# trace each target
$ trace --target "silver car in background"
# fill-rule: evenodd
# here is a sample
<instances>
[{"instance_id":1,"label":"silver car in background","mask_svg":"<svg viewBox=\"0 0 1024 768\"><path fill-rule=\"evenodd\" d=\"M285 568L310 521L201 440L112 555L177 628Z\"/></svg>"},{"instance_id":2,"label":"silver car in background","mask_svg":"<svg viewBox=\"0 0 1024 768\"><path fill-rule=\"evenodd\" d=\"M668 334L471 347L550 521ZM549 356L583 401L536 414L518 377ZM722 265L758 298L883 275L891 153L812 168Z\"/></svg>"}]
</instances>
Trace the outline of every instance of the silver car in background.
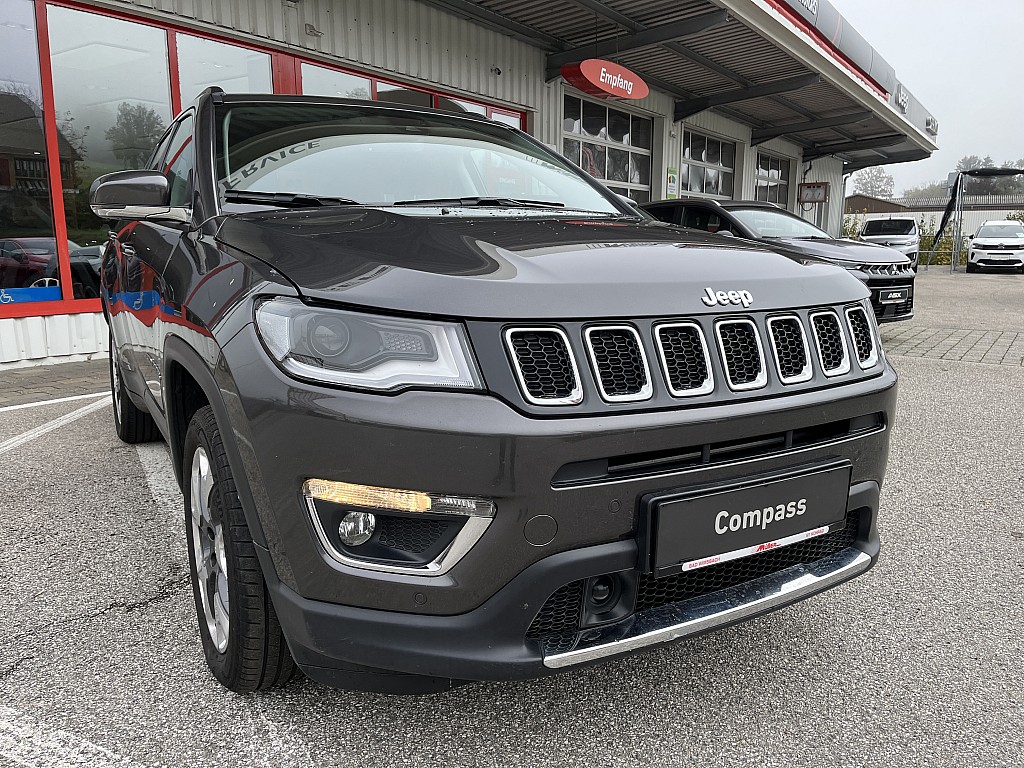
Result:
<instances>
[{"instance_id":1,"label":"silver car in background","mask_svg":"<svg viewBox=\"0 0 1024 768\"><path fill-rule=\"evenodd\" d=\"M912 267L916 272L918 265L920 242L920 234L916 221L912 218L889 218L866 221L858 237L860 240L892 248L904 254L910 259Z\"/></svg>"}]
</instances>

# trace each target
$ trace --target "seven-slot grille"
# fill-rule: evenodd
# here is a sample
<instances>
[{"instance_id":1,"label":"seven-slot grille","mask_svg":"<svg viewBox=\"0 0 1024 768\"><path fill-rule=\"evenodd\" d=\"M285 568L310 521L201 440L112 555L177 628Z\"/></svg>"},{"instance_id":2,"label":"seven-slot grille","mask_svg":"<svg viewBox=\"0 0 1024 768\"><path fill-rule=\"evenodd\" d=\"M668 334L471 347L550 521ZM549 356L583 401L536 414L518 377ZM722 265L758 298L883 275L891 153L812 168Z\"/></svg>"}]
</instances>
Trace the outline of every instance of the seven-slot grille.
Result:
<instances>
[{"instance_id":1,"label":"seven-slot grille","mask_svg":"<svg viewBox=\"0 0 1024 768\"><path fill-rule=\"evenodd\" d=\"M582 388L575 361L566 335L561 329L549 328L528 328L524 329L511 329L506 332L506 341L514 356L514 367L522 390L528 401L540 405L562 405L579 403L582 399Z\"/></svg>"},{"instance_id":2,"label":"seven-slot grille","mask_svg":"<svg viewBox=\"0 0 1024 768\"><path fill-rule=\"evenodd\" d=\"M577 405L584 401L584 389L596 386L602 400L611 403L644 401L656 396L657 388L647 356L656 354L661 364L663 394L656 397L685 398L714 392L716 373L724 374L729 389L738 393L768 387L768 365L774 365L777 383L787 386L811 381L816 374L834 378L852 371L851 357L856 357L860 370L867 371L877 365L882 355L872 322L862 305L762 317L733 316L714 319L656 322L643 331L644 326L625 323L566 328L551 326L505 328L503 335L515 376L526 401L539 406ZM583 380L576 360L588 360L592 375ZM713 329L716 343L713 353L703 328Z\"/></svg>"},{"instance_id":3,"label":"seven-slot grille","mask_svg":"<svg viewBox=\"0 0 1024 768\"><path fill-rule=\"evenodd\" d=\"M775 357L777 371L782 382L786 384L798 383L809 380L813 374L807 342L801 322L796 315L769 318L768 323L772 347Z\"/></svg>"},{"instance_id":4,"label":"seven-slot grille","mask_svg":"<svg viewBox=\"0 0 1024 768\"><path fill-rule=\"evenodd\" d=\"M813 312L810 317L817 348L819 361L825 375L830 377L847 373L850 369L850 364L845 337L841 328L838 316L833 311Z\"/></svg>"},{"instance_id":5,"label":"seven-slot grille","mask_svg":"<svg viewBox=\"0 0 1024 768\"><path fill-rule=\"evenodd\" d=\"M702 330L698 324L691 322L683 322L656 326L655 331L660 356L670 391L676 397L694 396L705 394L713 390L714 384L713 375L706 341Z\"/></svg>"},{"instance_id":6,"label":"seven-slot grille","mask_svg":"<svg viewBox=\"0 0 1024 768\"><path fill-rule=\"evenodd\" d=\"M767 382L767 374L764 363L764 356L759 335L753 321L744 318L720 320L716 325L720 350L730 388L737 391L756 389L764 386Z\"/></svg>"},{"instance_id":7,"label":"seven-slot grille","mask_svg":"<svg viewBox=\"0 0 1024 768\"><path fill-rule=\"evenodd\" d=\"M845 310L858 361L862 368L869 368L874 365L878 358L878 353L871 330L870 322L865 311L859 307L852 307Z\"/></svg>"},{"instance_id":8,"label":"seven-slot grille","mask_svg":"<svg viewBox=\"0 0 1024 768\"><path fill-rule=\"evenodd\" d=\"M648 366L638 332L631 326L616 325L587 328L584 334L601 393L602 398L610 402L635 401L649 399L653 392Z\"/></svg>"}]
</instances>

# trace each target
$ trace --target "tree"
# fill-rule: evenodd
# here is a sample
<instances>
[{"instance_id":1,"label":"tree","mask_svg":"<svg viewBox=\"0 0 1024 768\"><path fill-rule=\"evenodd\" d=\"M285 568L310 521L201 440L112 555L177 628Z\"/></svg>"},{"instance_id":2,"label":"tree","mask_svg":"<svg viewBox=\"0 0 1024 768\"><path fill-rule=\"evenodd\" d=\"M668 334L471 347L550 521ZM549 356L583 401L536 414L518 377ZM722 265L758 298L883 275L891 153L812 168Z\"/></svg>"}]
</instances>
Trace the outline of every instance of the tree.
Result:
<instances>
[{"instance_id":1,"label":"tree","mask_svg":"<svg viewBox=\"0 0 1024 768\"><path fill-rule=\"evenodd\" d=\"M965 177L963 190L966 194L985 195L993 193L995 189L996 179L991 177ZM960 172L973 170L981 168L993 168L994 164L990 155L984 158L974 155L962 157L957 164L955 170Z\"/></svg>"},{"instance_id":2,"label":"tree","mask_svg":"<svg viewBox=\"0 0 1024 768\"><path fill-rule=\"evenodd\" d=\"M922 185L906 188L903 193L904 197L916 199L933 198L945 198L949 196L949 191L944 182L937 181L933 181Z\"/></svg>"},{"instance_id":3,"label":"tree","mask_svg":"<svg viewBox=\"0 0 1024 768\"><path fill-rule=\"evenodd\" d=\"M854 192L878 198L893 198L894 184L893 177L880 166L875 166L860 171L854 175Z\"/></svg>"},{"instance_id":4,"label":"tree","mask_svg":"<svg viewBox=\"0 0 1024 768\"><path fill-rule=\"evenodd\" d=\"M995 181L995 194L1024 194L1024 174L1016 176L999 177ZM1001 167L1024 169L1024 158L1015 161L1009 160L1003 163Z\"/></svg>"},{"instance_id":5,"label":"tree","mask_svg":"<svg viewBox=\"0 0 1024 768\"><path fill-rule=\"evenodd\" d=\"M118 107L116 123L104 133L105 138L111 142L113 153L125 169L141 167L148 157L154 145L166 129L163 120L153 109L143 104L132 104L123 101Z\"/></svg>"}]
</instances>

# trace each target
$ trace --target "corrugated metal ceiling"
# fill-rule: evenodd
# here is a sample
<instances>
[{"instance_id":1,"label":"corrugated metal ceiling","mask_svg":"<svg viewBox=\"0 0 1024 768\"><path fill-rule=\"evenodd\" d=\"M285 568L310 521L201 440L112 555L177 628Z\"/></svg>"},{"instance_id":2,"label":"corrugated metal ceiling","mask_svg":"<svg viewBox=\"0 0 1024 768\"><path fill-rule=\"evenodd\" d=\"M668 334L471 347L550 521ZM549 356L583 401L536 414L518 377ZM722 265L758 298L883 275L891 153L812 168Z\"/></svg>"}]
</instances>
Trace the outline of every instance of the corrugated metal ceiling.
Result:
<instances>
[{"instance_id":1,"label":"corrugated metal ceiling","mask_svg":"<svg viewBox=\"0 0 1024 768\"><path fill-rule=\"evenodd\" d=\"M725 23L692 36L606 56L643 75L666 83L679 93L708 96L811 74L809 70L772 39L732 17ZM429 0L449 10L457 4L470 13L473 5L560 41L564 49L627 36L637 31L721 10L710 0L534 0L459 0L455 1ZM728 103L728 115L745 119L754 127L804 123L809 120L862 111L863 107L835 86L825 81L783 94ZM859 139L891 134L893 129L876 117L860 123L788 133L784 137L812 151L816 145L846 143ZM882 150L850 151L841 156L851 159L879 158L879 152L905 152L914 148L910 142ZM540 43L551 53L555 49Z\"/></svg>"}]
</instances>

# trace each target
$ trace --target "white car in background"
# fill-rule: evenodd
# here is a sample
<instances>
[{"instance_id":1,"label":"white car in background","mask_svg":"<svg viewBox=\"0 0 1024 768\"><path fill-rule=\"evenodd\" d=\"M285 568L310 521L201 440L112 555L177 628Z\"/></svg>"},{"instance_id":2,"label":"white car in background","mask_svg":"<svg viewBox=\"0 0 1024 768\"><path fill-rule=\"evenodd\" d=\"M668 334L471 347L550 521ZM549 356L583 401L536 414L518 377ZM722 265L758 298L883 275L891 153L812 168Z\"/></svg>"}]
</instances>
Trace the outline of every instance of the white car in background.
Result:
<instances>
[{"instance_id":1,"label":"white car in background","mask_svg":"<svg viewBox=\"0 0 1024 768\"><path fill-rule=\"evenodd\" d=\"M858 236L859 240L892 248L904 254L910 259L913 269L917 271L920 246L920 234L917 223L913 218L893 218L866 221Z\"/></svg>"},{"instance_id":2,"label":"white car in background","mask_svg":"<svg viewBox=\"0 0 1024 768\"><path fill-rule=\"evenodd\" d=\"M984 268L1016 269L1024 274L1024 224L1011 220L990 220L983 223L975 234L970 236L971 242L966 272L979 272Z\"/></svg>"}]
</instances>

